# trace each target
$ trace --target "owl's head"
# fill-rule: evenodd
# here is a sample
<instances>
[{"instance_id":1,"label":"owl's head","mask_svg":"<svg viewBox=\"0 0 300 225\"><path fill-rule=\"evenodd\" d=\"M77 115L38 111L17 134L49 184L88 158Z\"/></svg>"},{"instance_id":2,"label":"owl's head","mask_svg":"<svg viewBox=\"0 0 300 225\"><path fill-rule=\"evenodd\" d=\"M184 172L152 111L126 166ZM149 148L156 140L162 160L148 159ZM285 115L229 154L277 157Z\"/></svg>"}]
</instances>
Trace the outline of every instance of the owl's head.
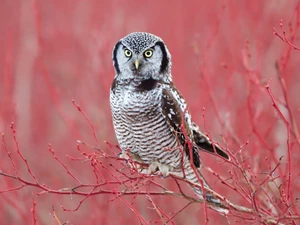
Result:
<instances>
[{"instance_id":1,"label":"owl's head","mask_svg":"<svg viewBox=\"0 0 300 225\"><path fill-rule=\"evenodd\" d=\"M113 61L117 79L122 80L129 79L140 80L140 81L151 78L157 80L170 80L171 58L170 54L167 48L162 39L152 34L144 32L134 32L121 39L115 46L113 52Z\"/></svg>"}]
</instances>

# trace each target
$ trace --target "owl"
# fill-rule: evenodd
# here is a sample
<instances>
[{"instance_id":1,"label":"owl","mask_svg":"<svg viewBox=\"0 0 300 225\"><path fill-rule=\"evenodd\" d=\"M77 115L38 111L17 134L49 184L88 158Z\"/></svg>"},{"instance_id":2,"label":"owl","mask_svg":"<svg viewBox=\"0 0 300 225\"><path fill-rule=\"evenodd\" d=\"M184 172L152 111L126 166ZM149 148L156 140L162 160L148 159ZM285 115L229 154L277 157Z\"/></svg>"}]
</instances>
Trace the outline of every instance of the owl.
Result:
<instances>
[{"instance_id":1,"label":"owl","mask_svg":"<svg viewBox=\"0 0 300 225\"><path fill-rule=\"evenodd\" d=\"M114 129L119 145L122 150L121 157L125 157L129 154L132 159L147 167L141 167L140 172L151 174L159 172L165 177L171 174L184 179L192 183L200 185L199 176L205 188L210 188L200 172L200 158L198 152L202 150L212 154L218 155L228 160L229 158L228 154L217 145L212 143L208 137L200 132L199 128L192 120L185 101L182 96L174 85L171 73L171 56L167 47L162 39L152 34L144 32L136 32L130 34L118 41L113 50L113 64L115 71L115 76L110 89L110 103ZM227 208L220 202L221 201L206 191L205 197L209 207L223 213L227 213ZM192 186L199 199L204 200L202 189Z\"/></svg>"}]
</instances>

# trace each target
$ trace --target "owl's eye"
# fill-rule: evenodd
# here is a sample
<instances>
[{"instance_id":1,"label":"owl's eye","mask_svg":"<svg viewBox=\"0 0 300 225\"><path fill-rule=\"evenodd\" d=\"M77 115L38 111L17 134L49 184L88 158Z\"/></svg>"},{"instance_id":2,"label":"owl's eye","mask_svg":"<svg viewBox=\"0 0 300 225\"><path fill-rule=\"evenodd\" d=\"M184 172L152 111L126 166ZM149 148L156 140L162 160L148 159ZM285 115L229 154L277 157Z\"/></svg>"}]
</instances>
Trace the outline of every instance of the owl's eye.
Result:
<instances>
[{"instance_id":1,"label":"owl's eye","mask_svg":"<svg viewBox=\"0 0 300 225\"><path fill-rule=\"evenodd\" d=\"M132 52L130 50L126 49L125 49L124 53L127 58L128 56L128 58L132 56Z\"/></svg>"},{"instance_id":2,"label":"owl's eye","mask_svg":"<svg viewBox=\"0 0 300 225\"><path fill-rule=\"evenodd\" d=\"M147 58L149 58L153 55L153 51L151 50L147 50L144 52L144 56Z\"/></svg>"}]
</instances>

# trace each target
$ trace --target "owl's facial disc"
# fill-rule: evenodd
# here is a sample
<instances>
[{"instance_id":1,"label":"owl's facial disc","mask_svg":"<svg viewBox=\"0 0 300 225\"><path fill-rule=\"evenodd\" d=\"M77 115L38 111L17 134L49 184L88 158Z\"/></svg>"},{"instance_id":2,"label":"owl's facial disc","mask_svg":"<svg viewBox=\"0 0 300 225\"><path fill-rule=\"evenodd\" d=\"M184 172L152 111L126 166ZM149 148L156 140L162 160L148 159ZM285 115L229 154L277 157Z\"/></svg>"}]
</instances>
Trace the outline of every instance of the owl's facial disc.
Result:
<instances>
[{"instance_id":1,"label":"owl's facial disc","mask_svg":"<svg viewBox=\"0 0 300 225\"><path fill-rule=\"evenodd\" d=\"M128 35L120 40L116 45L113 52L113 60L117 79L122 80L130 80L141 81L146 80L150 78L157 80L171 80L170 67L171 69L171 57L165 45L162 40L154 35L147 33L141 32L137 32Z\"/></svg>"}]
</instances>

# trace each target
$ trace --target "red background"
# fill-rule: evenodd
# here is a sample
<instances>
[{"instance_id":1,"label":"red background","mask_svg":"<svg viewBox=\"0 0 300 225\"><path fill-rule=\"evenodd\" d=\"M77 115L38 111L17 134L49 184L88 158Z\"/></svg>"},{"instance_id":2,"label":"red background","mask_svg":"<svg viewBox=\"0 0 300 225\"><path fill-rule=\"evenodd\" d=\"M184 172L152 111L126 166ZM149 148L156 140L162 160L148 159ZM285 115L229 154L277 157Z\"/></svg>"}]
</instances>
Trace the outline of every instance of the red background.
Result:
<instances>
[{"instance_id":1,"label":"red background","mask_svg":"<svg viewBox=\"0 0 300 225\"><path fill-rule=\"evenodd\" d=\"M273 26L281 33L278 20L282 19L288 38L294 33L289 31L289 21L295 27L294 11L299 2L295 0L285 1L213 1L209 0L193 1L138 1L54 0L32 1L2 0L0 14L0 130L22 177L31 180L25 165L17 154L9 123L14 122L21 151L28 161L33 172L39 181L57 189L76 186L75 182L55 160L48 150L48 143L52 144L56 154L83 183L94 183L93 172L88 162L72 161L64 156L80 157L76 147L76 139L95 144L90 126L72 103L72 98L84 110L95 127L100 148L108 152L112 150L104 141L116 144L109 106L109 89L114 75L111 52L116 42L130 32L145 30L163 38L171 53L173 63L172 72L175 84L185 98L195 122L204 130L202 111L204 106L207 130L214 139L224 146L224 139L234 153L239 147L249 141L242 154L248 160L244 165L259 177L268 169L264 159L269 156L274 166L281 155L285 156L283 160L287 162L287 134L285 125L272 105L272 101L264 85L271 79L270 88L277 102L285 102L284 95L286 92L295 127L299 127L300 91L300 51L293 49L273 34ZM70 209L76 208L82 197L77 196L46 194L36 197L37 188L25 187L19 191L0 192L0 224L33 224L32 199L35 199L37 224L58 224L51 214L53 206L60 221L72 224L140 224L136 215L121 201L110 195L99 195L88 198L76 212L65 212L60 209L61 205ZM205 224L203 205L193 204L173 219L174 224ZM127 200L134 203L134 207L150 224L160 219L145 196L133 197L127 196ZM300 187L296 180L299 173L299 145L292 134L291 138L292 166L291 189L295 198ZM252 207L209 173L204 171L208 181L215 190L234 202ZM165 213L171 214L184 206L182 199L161 196L153 198ZM201 154L203 163L222 175L228 176L229 165L206 154ZM10 174L14 172L2 144L0 150L0 170ZM19 182L0 175L0 191L18 186ZM225 218L213 212L209 212L209 224L229 224ZM279 82L276 61L283 65L282 75L287 91L283 92ZM296 29L294 44L300 46L300 33ZM288 111L279 103L280 109L288 119ZM240 224L242 220L238 218L228 218L233 223ZM168 183L167 179L156 179L161 183ZM286 166L282 165L282 171L286 174Z\"/></svg>"}]
</instances>

